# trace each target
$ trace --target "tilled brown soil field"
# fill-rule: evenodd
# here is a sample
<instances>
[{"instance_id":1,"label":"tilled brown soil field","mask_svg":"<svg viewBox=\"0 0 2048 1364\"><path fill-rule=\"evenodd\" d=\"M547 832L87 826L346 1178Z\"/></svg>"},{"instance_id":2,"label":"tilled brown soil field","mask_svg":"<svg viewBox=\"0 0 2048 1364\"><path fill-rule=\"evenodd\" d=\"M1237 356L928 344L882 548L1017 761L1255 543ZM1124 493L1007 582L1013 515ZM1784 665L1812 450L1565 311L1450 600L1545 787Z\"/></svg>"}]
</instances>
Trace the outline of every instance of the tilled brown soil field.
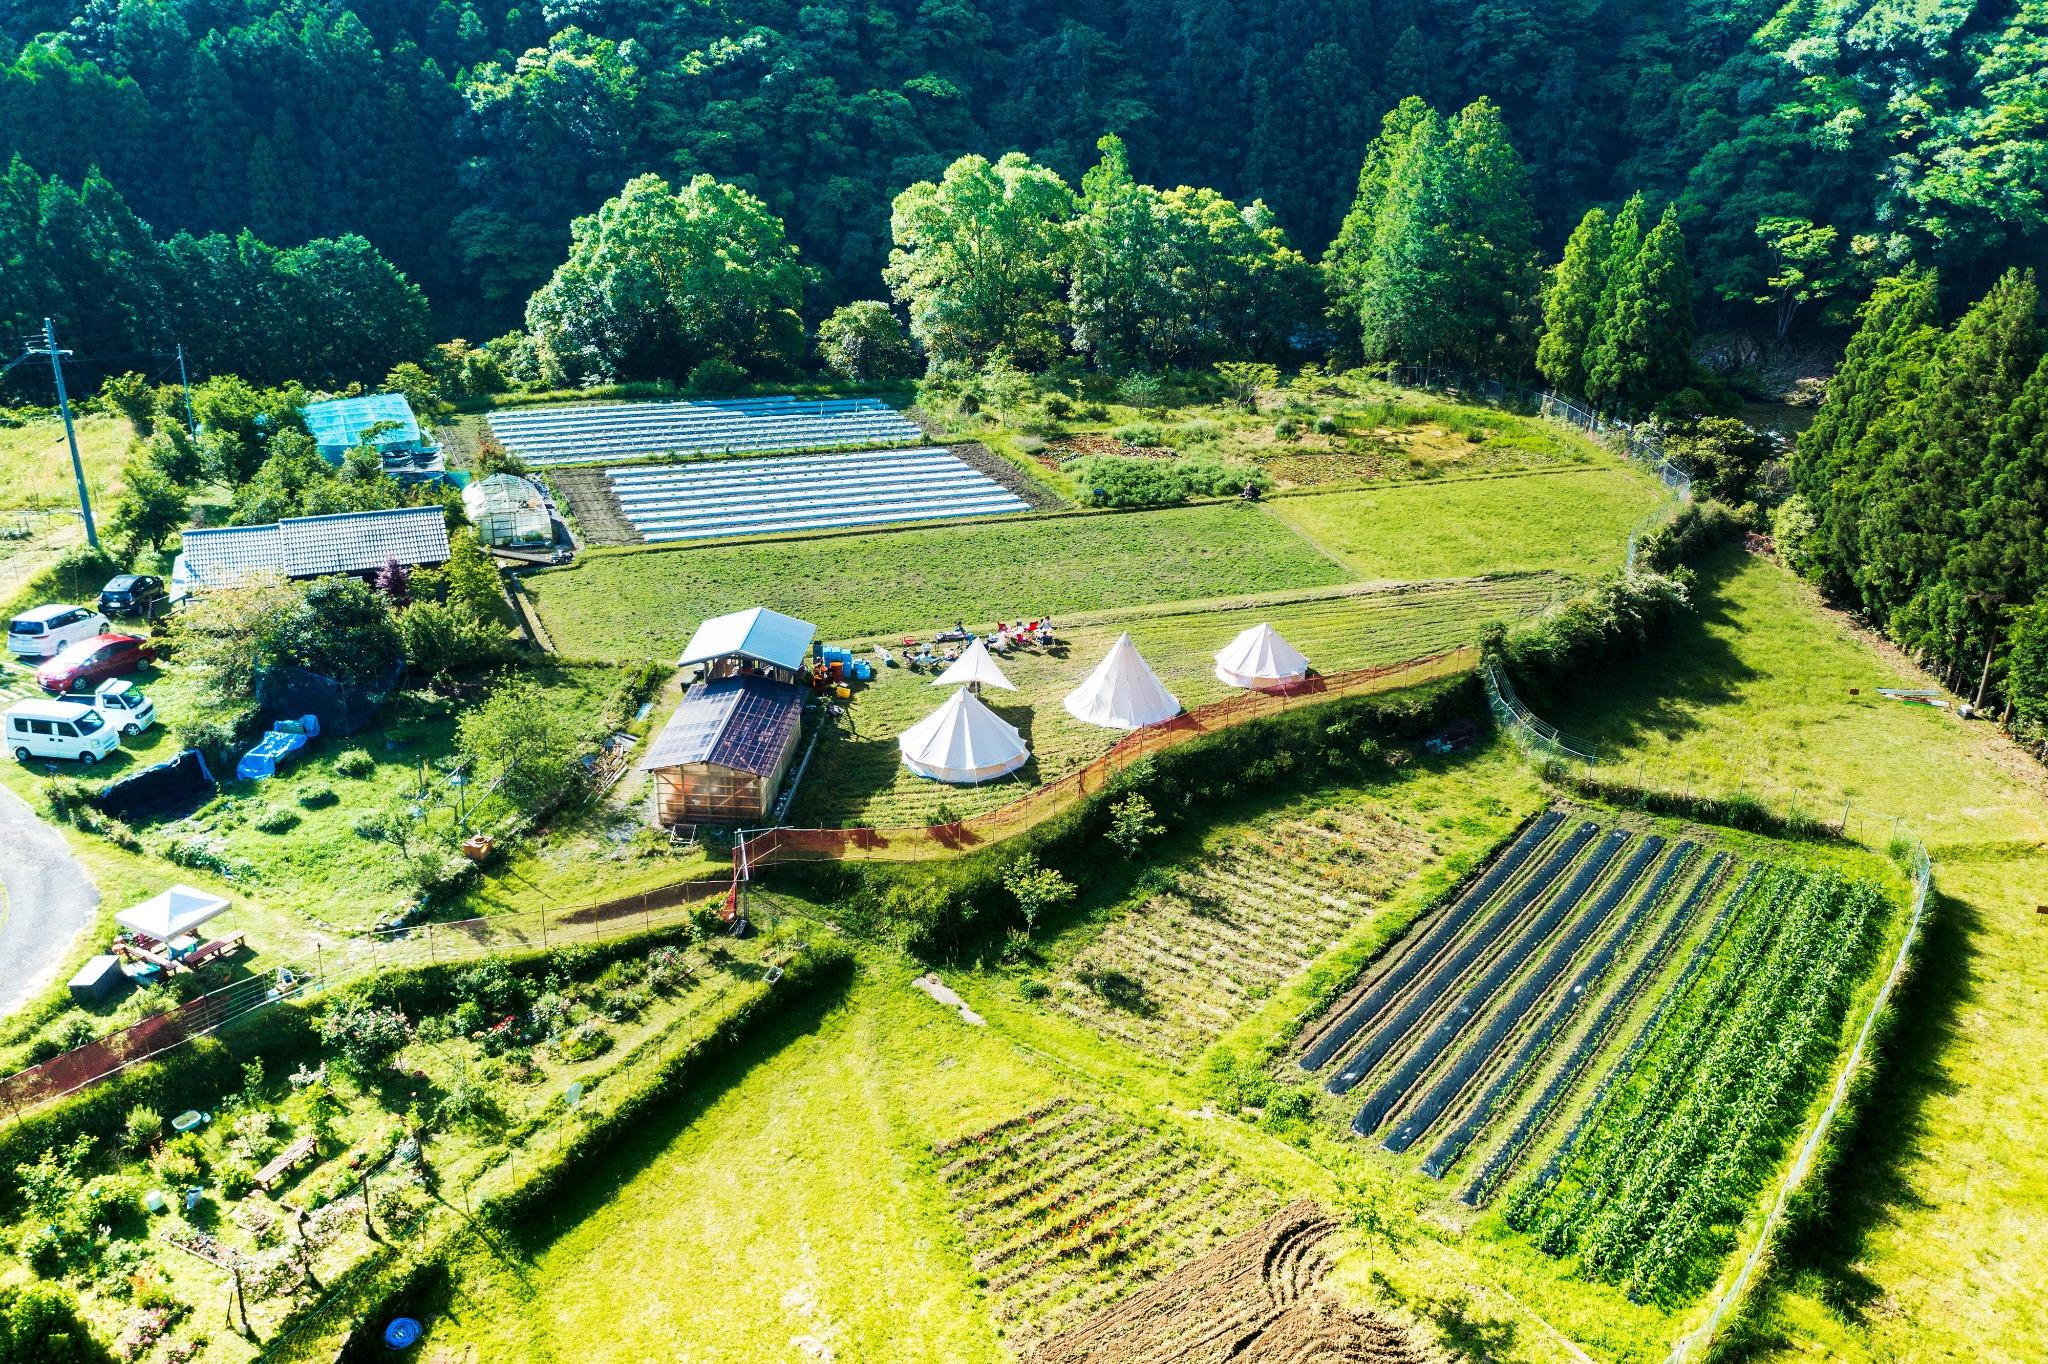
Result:
<instances>
[{"instance_id":1,"label":"tilled brown soil field","mask_svg":"<svg viewBox=\"0 0 2048 1364\"><path fill-rule=\"evenodd\" d=\"M1319 1285L1330 1266L1328 1248L1338 1226L1309 1200L1292 1205L1145 1288L1041 1344L1026 1357L1029 1364L1307 1364L1423 1364L1429 1356L1395 1323L1348 1307Z\"/></svg>"}]
</instances>

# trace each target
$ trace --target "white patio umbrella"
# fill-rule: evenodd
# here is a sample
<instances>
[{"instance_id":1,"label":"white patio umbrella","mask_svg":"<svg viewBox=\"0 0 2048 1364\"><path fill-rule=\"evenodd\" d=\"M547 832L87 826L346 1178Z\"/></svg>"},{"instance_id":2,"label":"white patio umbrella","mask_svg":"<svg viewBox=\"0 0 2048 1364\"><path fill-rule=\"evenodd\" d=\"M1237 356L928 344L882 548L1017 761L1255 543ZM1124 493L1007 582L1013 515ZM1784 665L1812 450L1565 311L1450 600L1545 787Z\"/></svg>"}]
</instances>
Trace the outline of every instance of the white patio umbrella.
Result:
<instances>
[{"instance_id":1,"label":"white patio umbrella","mask_svg":"<svg viewBox=\"0 0 2048 1364\"><path fill-rule=\"evenodd\" d=\"M1215 677L1227 685L1245 688L1270 687L1303 679L1308 673L1308 661L1269 624L1263 622L1241 632L1227 647L1216 655Z\"/></svg>"},{"instance_id":2,"label":"white patio umbrella","mask_svg":"<svg viewBox=\"0 0 2048 1364\"><path fill-rule=\"evenodd\" d=\"M1181 706L1144 661L1127 632L1120 635L1099 665L1063 702L1067 711L1081 721L1113 728L1134 729L1162 722L1180 713Z\"/></svg>"},{"instance_id":3,"label":"white patio umbrella","mask_svg":"<svg viewBox=\"0 0 2048 1364\"><path fill-rule=\"evenodd\" d=\"M905 766L919 775L954 784L973 784L1002 776L1022 766L1031 756L1019 730L994 713L974 694L961 686L940 707L899 736L899 747Z\"/></svg>"},{"instance_id":4,"label":"white patio umbrella","mask_svg":"<svg viewBox=\"0 0 2048 1364\"><path fill-rule=\"evenodd\" d=\"M932 686L961 685L987 685L1015 691L1015 686L1003 673L991 655L983 638L978 635L963 653L936 678L931 682Z\"/></svg>"}]
</instances>

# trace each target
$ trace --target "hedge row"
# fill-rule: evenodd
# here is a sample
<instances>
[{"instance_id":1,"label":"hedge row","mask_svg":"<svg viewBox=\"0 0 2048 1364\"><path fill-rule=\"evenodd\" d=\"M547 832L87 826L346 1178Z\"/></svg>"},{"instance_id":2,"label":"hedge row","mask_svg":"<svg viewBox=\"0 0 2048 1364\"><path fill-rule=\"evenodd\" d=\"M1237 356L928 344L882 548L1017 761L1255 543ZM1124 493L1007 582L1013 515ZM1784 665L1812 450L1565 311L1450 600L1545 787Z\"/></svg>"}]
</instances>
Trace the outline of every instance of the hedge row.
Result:
<instances>
[{"instance_id":1,"label":"hedge row","mask_svg":"<svg viewBox=\"0 0 2048 1364\"><path fill-rule=\"evenodd\" d=\"M1079 884L1100 880L1104 839L1115 803L1135 793L1168 818L1199 807L1275 789L1293 790L1313 782L1361 777L1384 765L1383 744L1413 738L1480 712L1481 694L1475 677L1469 674L1392 693L1310 705L1159 752L1117 775L1106 790L1029 832L971 856L932 863L900 864L860 863L810 864L775 868L773 873L806 883L816 897L844 904L849 928L894 936L919 955L954 956L970 952L1023 922L1014 899L1001 883L1005 869L1027 854Z\"/></svg>"},{"instance_id":2,"label":"hedge row","mask_svg":"<svg viewBox=\"0 0 2048 1364\"><path fill-rule=\"evenodd\" d=\"M1739 792L1728 795L1658 790L1604 777L1558 763L1546 763L1542 769L1546 778L1588 800L1789 840L1832 840L1840 838L1840 830L1820 819L1795 810L1780 813L1752 794Z\"/></svg>"}]
</instances>

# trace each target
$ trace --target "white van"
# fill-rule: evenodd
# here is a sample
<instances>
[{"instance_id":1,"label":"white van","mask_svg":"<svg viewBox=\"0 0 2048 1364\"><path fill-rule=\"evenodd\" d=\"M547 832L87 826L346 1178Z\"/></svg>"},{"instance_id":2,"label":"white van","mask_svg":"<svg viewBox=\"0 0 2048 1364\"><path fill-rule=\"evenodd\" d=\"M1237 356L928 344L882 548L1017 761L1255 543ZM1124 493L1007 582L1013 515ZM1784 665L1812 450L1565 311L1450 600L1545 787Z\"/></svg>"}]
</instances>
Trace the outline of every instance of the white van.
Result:
<instances>
[{"instance_id":1,"label":"white van","mask_svg":"<svg viewBox=\"0 0 2048 1364\"><path fill-rule=\"evenodd\" d=\"M74 605L52 604L35 608L12 619L7 627L7 648L17 656L46 659L53 657L74 642L94 637L109 630L109 620L96 610Z\"/></svg>"},{"instance_id":2,"label":"white van","mask_svg":"<svg viewBox=\"0 0 2048 1364\"><path fill-rule=\"evenodd\" d=\"M20 763L32 758L73 759L87 766L117 749L119 742L119 732L96 710L56 701L31 700L14 705L4 713L6 747Z\"/></svg>"}]
</instances>

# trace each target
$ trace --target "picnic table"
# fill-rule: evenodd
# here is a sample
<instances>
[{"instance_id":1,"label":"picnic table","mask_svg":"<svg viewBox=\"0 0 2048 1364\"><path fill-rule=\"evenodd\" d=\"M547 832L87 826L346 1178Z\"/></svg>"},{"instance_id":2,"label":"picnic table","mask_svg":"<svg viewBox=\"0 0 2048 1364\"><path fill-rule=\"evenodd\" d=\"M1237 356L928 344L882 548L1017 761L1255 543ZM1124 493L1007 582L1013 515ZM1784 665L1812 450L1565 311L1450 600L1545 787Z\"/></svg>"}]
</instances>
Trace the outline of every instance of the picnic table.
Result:
<instances>
[{"instance_id":1,"label":"picnic table","mask_svg":"<svg viewBox=\"0 0 2048 1364\"><path fill-rule=\"evenodd\" d=\"M314 1154L316 1141L310 1134L294 1140L256 1174L254 1184L267 1193L291 1170Z\"/></svg>"}]
</instances>

